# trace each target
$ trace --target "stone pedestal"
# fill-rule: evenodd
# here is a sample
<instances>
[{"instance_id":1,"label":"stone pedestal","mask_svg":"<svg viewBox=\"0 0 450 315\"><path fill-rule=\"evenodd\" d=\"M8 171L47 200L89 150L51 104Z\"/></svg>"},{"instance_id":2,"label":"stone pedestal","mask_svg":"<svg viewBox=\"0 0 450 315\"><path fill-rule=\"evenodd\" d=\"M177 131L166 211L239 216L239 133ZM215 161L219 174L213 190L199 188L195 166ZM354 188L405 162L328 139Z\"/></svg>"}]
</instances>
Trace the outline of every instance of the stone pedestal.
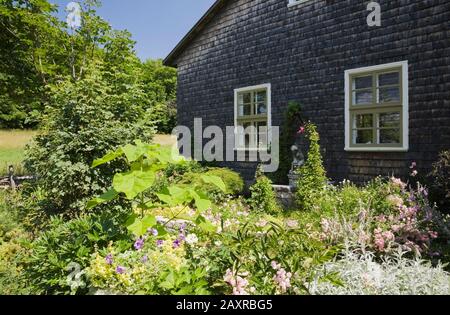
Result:
<instances>
[{"instance_id":1,"label":"stone pedestal","mask_svg":"<svg viewBox=\"0 0 450 315\"><path fill-rule=\"evenodd\" d=\"M290 186L292 191L295 191L297 188L297 183L300 177L301 176L291 171L288 176L289 180L289 186Z\"/></svg>"},{"instance_id":2,"label":"stone pedestal","mask_svg":"<svg viewBox=\"0 0 450 315\"><path fill-rule=\"evenodd\" d=\"M290 186L284 185L273 185L274 190L276 194L279 204L283 206L284 209L292 209L295 204L293 194Z\"/></svg>"}]
</instances>

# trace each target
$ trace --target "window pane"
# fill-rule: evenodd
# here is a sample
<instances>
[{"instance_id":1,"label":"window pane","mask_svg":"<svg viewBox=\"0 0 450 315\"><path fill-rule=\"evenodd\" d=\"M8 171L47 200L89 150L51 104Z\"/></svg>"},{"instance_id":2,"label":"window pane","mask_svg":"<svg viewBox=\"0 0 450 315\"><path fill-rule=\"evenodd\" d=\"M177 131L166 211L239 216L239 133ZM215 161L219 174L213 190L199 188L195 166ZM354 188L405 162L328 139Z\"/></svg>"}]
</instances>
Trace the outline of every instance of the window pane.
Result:
<instances>
[{"instance_id":1,"label":"window pane","mask_svg":"<svg viewBox=\"0 0 450 315\"><path fill-rule=\"evenodd\" d=\"M357 105L368 104L372 104L373 98L373 94L371 90L369 92L369 90L367 91L358 91L354 92L354 104Z\"/></svg>"},{"instance_id":2,"label":"window pane","mask_svg":"<svg viewBox=\"0 0 450 315\"><path fill-rule=\"evenodd\" d=\"M379 97L380 103L397 102L401 101L400 100L400 88L398 87L391 87L387 88L380 88L379 91Z\"/></svg>"},{"instance_id":3,"label":"window pane","mask_svg":"<svg viewBox=\"0 0 450 315\"><path fill-rule=\"evenodd\" d=\"M266 103L266 93L267 95L266 91L259 91L261 92L256 92L255 95L255 103Z\"/></svg>"},{"instance_id":4,"label":"window pane","mask_svg":"<svg viewBox=\"0 0 450 315\"><path fill-rule=\"evenodd\" d=\"M400 75L400 73L398 72L394 72L392 73L380 74L379 77L379 86L394 85L399 85Z\"/></svg>"},{"instance_id":5,"label":"window pane","mask_svg":"<svg viewBox=\"0 0 450 315\"><path fill-rule=\"evenodd\" d=\"M393 127L399 127L400 125L400 113L398 112L394 113L383 113L379 115L379 126L380 128Z\"/></svg>"},{"instance_id":6,"label":"window pane","mask_svg":"<svg viewBox=\"0 0 450 315\"><path fill-rule=\"evenodd\" d=\"M252 103L251 102L251 93L241 93L240 95L239 93L238 101L239 105L248 104Z\"/></svg>"},{"instance_id":7,"label":"window pane","mask_svg":"<svg viewBox=\"0 0 450 315\"><path fill-rule=\"evenodd\" d=\"M354 130L354 138L355 144L372 144L373 142L373 130Z\"/></svg>"},{"instance_id":8,"label":"window pane","mask_svg":"<svg viewBox=\"0 0 450 315\"><path fill-rule=\"evenodd\" d=\"M400 129L382 129L378 132L380 132L380 144L400 144Z\"/></svg>"},{"instance_id":9,"label":"window pane","mask_svg":"<svg viewBox=\"0 0 450 315\"><path fill-rule=\"evenodd\" d=\"M359 77L354 79L353 81L353 85L354 89L358 89L371 88L373 84L373 77L371 76L365 76L363 77Z\"/></svg>"},{"instance_id":10,"label":"window pane","mask_svg":"<svg viewBox=\"0 0 450 315\"><path fill-rule=\"evenodd\" d=\"M363 114L361 115L355 115L354 128L372 128L373 126L373 115L371 114Z\"/></svg>"},{"instance_id":11,"label":"window pane","mask_svg":"<svg viewBox=\"0 0 450 315\"><path fill-rule=\"evenodd\" d=\"M258 103L257 106L256 111L257 109L257 115L266 114L267 112L267 107L265 103Z\"/></svg>"},{"instance_id":12,"label":"window pane","mask_svg":"<svg viewBox=\"0 0 450 315\"><path fill-rule=\"evenodd\" d=\"M245 116L252 115L251 110L251 105L249 104L250 105L239 106L239 116Z\"/></svg>"}]
</instances>

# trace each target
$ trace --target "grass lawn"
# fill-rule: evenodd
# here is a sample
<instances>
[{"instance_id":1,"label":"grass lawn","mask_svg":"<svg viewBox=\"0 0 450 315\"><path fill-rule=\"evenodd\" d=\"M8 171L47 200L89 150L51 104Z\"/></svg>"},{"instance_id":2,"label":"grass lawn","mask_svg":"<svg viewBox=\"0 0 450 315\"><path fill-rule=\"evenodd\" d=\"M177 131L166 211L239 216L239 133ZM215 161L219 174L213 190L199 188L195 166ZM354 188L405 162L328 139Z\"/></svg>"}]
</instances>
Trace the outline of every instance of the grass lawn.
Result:
<instances>
[{"instance_id":1,"label":"grass lawn","mask_svg":"<svg viewBox=\"0 0 450 315\"><path fill-rule=\"evenodd\" d=\"M7 169L9 165L14 165L20 174L22 169L21 165L24 155L24 149L25 147L36 133L36 131L20 130L0 130L0 175L4 175L7 173Z\"/></svg>"},{"instance_id":2,"label":"grass lawn","mask_svg":"<svg viewBox=\"0 0 450 315\"><path fill-rule=\"evenodd\" d=\"M9 165L14 165L19 174L23 172L21 164L24 157L24 151L25 147L36 133L36 131L20 130L0 130L0 176L7 175L7 170ZM176 138L170 135L155 135L154 142L164 146L170 146L176 143Z\"/></svg>"},{"instance_id":3,"label":"grass lawn","mask_svg":"<svg viewBox=\"0 0 450 315\"><path fill-rule=\"evenodd\" d=\"M159 134L154 136L154 141L156 144L160 144L162 146L171 146L175 144L176 144L176 137L171 135L161 135Z\"/></svg>"}]
</instances>

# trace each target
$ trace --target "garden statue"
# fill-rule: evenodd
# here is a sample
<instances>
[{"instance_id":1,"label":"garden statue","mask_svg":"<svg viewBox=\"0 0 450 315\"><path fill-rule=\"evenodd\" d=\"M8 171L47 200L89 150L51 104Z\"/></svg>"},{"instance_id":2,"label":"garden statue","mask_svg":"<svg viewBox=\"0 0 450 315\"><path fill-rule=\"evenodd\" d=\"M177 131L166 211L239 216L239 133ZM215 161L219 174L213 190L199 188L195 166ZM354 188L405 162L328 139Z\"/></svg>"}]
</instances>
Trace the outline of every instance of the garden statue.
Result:
<instances>
[{"instance_id":1,"label":"garden statue","mask_svg":"<svg viewBox=\"0 0 450 315\"><path fill-rule=\"evenodd\" d=\"M291 148L291 149L293 156L293 161L292 165L291 172L294 172L299 168L304 165L304 156L299 146L297 145L293 145Z\"/></svg>"},{"instance_id":2,"label":"garden statue","mask_svg":"<svg viewBox=\"0 0 450 315\"><path fill-rule=\"evenodd\" d=\"M291 169L288 176L289 178L289 184L291 188L291 189L295 189L297 187L297 183L299 176L296 171L305 164L305 159L304 154L303 154L299 145L292 145L291 149L293 156L293 160Z\"/></svg>"}]
</instances>

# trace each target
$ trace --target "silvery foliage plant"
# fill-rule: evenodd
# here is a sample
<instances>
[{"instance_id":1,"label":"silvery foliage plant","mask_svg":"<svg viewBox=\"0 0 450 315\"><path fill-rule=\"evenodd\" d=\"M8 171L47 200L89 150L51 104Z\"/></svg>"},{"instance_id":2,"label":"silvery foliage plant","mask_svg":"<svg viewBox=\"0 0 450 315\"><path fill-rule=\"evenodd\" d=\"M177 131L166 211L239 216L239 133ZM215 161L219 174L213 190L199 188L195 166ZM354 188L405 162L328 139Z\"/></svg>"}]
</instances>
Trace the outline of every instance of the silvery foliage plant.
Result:
<instances>
[{"instance_id":1,"label":"silvery foliage plant","mask_svg":"<svg viewBox=\"0 0 450 315\"><path fill-rule=\"evenodd\" d=\"M336 273L342 282L341 285L317 280L310 284L310 292L315 295L446 295L450 294L450 274L444 271L442 265L438 265L434 267L428 262L417 259L412 260L404 257L404 253L399 252L392 257L385 258L381 260L377 260L374 254L367 252L362 254L347 250L342 259L327 263L323 267L318 273Z\"/></svg>"}]
</instances>

